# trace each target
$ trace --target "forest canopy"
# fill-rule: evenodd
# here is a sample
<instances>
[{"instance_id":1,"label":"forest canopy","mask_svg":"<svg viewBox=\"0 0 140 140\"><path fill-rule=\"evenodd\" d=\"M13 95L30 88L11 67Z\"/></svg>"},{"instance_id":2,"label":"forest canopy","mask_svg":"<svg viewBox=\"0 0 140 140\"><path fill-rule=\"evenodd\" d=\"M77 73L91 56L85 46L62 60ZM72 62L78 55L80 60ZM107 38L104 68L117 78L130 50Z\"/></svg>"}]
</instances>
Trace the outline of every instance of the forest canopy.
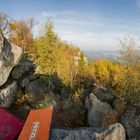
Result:
<instances>
[{"instance_id":1,"label":"forest canopy","mask_svg":"<svg viewBox=\"0 0 140 140\"><path fill-rule=\"evenodd\" d=\"M33 37L33 33L32 29L34 25L34 19L32 18L25 20L16 20L11 18L7 15L3 13L0 13L0 31L12 42L18 45L23 48L24 52L24 59L28 58L32 60L36 64L37 68L36 73L49 75L50 82L55 74L61 79L62 83L58 83L58 89L65 85L66 87L70 87L70 94L74 95L80 91L80 96L84 96L81 94L84 94L83 90L91 87L88 85L94 85L95 83L102 86L106 87L107 91L112 93L117 96L131 103L136 103L140 101L140 90L139 86L140 82L140 54L134 40L128 37L120 41L121 49L118 58L114 61L107 59L100 59L89 62L86 57L84 53L80 49L75 47L71 44L62 40L56 32L55 33L53 22L49 18L43 28L42 26L43 31L41 35L35 38Z\"/></svg>"}]
</instances>

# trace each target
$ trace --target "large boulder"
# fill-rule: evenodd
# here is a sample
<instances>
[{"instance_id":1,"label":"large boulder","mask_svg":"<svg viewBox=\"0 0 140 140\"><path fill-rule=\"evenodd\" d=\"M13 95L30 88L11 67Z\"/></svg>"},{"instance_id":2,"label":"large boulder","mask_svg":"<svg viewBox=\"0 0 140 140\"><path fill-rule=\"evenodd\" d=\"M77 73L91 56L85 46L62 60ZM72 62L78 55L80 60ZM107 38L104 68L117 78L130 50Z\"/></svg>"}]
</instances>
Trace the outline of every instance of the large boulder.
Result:
<instances>
[{"instance_id":1,"label":"large boulder","mask_svg":"<svg viewBox=\"0 0 140 140\"><path fill-rule=\"evenodd\" d=\"M70 129L51 129L51 131L50 140L123 140L127 139L125 137L125 132L124 128L121 124L117 123L112 125L111 125L107 128L106 129L98 128L91 128L93 127L88 128L84 128Z\"/></svg>"},{"instance_id":2,"label":"large boulder","mask_svg":"<svg viewBox=\"0 0 140 140\"><path fill-rule=\"evenodd\" d=\"M28 76L34 73L35 71L35 65L32 63L33 62L27 59L26 60L22 60L16 67L15 66L11 73L12 78L15 80L19 80L23 79Z\"/></svg>"},{"instance_id":3,"label":"large boulder","mask_svg":"<svg viewBox=\"0 0 140 140\"><path fill-rule=\"evenodd\" d=\"M22 56L23 52L23 50L19 47L16 45L9 42L8 41L1 33L0 35L0 86L4 84L7 80L11 71L12 70L14 66L18 64Z\"/></svg>"},{"instance_id":4,"label":"large boulder","mask_svg":"<svg viewBox=\"0 0 140 140\"><path fill-rule=\"evenodd\" d=\"M100 127L102 126L103 118L109 113L113 111L111 107L108 103L100 101L95 95L96 94L91 93L86 99L85 104L85 106L88 112L87 116L87 120L90 126L96 127ZM113 122L114 124L114 121Z\"/></svg>"},{"instance_id":5,"label":"large boulder","mask_svg":"<svg viewBox=\"0 0 140 140\"><path fill-rule=\"evenodd\" d=\"M140 140L140 106L127 106L124 114L122 115L121 122L123 124L125 128L128 139L129 140Z\"/></svg>"},{"instance_id":6,"label":"large boulder","mask_svg":"<svg viewBox=\"0 0 140 140\"><path fill-rule=\"evenodd\" d=\"M95 93L98 99L104 102L112 103L112 102L115 98L115 97L111 92L107 91L107 89L103 86L95 84L94 83L95 87Z\"/></svg>"},{"instance_id":7,"label":"large boulder","mask_svg":"<svg viewBox=\"0 0 140 140\"><path fill-rule=\"evenodd\" d=\"M19 84L23 89L25 87L32 81L39 78L39 74L31 74L33 75L28 75L30 76L26 77L19 82Z\"/></svg>"},{"instance_id":8,"label":"large boulder","mask_svg":"<svg viewBox=\"0 0 140 140\"><path fill-rule=\"evenodd\" d=\"M96 93L97 98L104 102L106 102L111 103L114 99L115 98L113 94L111 93L102 92L102 90L100 93L100 91Z\"/></svg>"},{"instance_id":9,"label":"large boulder","mask_svg":"<svg viewBox=\"0 0 140 140\"><path fill-rule=\"evenodd\" d=\"M0 89L0 106L2 107L6 107L6 108L10 107L10 105L14 102L15 96L18 91L18 87L16 82L15 81L13 82L12 83L5 86L4 88Z\"/></svg>"},{"instance_id":10,"label":"large boulder","mask_svg":"<svg viewBox=\"0 0 140 140\"><path fill-rule=\"evenodd\" d=\"M39 78L34 80L29 83L25 88L25 93L29 95L31 95L31 98L32 96L34 100L37 101L42 100L45 96L46 95L48 94L49 90L49 81L47 79L43 79L43 77L41 78L42 77Z\"/></svg>"}]
</instances>

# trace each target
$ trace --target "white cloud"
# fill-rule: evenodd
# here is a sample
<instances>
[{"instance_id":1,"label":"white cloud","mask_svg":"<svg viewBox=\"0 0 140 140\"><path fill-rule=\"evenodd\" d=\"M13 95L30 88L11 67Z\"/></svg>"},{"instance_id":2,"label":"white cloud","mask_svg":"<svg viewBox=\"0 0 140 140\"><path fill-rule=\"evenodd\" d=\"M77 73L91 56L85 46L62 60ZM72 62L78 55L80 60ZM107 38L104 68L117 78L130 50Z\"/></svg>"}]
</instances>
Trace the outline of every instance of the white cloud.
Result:
<instances>
[{"instance_id":1,"label":"white cloud","mask_svg":"<svg viewBox=\"0 0 140 140\"><path fill-rule=\"evenodd\" d=\"M93 14L81 13L74 11L60 11L58 12L44 12L39 14L35 16L35 18L38 23L35 27L34 30L34 34L36 35L40 34L40 31L43 25L47 20L48 17L51 17L54 23L55 29L55 31L59 34L62 39L74 44L82 49L117 49L119 43L117 39L123 37L127 34L132 34L132 36L137 36L135 37L139 36L135 34L135 31L140 30L140 26L138 25L133 25L136 23L132 23L133 26L130 27L124 19L110 19L106 18Z\"/></svg>"}]
</instances>

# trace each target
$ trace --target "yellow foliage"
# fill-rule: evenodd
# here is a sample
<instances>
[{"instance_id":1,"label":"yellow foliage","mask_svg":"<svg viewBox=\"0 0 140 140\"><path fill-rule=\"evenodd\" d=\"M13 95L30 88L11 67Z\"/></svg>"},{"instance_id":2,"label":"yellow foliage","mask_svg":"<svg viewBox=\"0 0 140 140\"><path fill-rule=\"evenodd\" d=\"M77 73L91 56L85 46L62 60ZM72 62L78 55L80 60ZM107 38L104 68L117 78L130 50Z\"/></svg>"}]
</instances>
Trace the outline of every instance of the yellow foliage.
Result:
<instances>
[{"instance_id":1,"label":"yellow foliage","mask_svg":"<svg viewBox=\"0 0 140 140\"><path fill-rule=\"evenodd\" d=\"M13 21L9 22L9 27L11 31L9 34L9 38L11 41L12 42L16 44L17 45L18 45L24 49L24 52L29 54L29 53L33 48L33 39L32 28L33 20L31 19L27 21L20 20L22 21Z\"/></svg>"},{"instance_id":2,"label":"yellow foliage","mask_svg":"<svg viewBox=\"0 0 140 140\"><path fill-rule=\"evenodd\" d=\"M139 89L140 79L140 75L139 68L137 68L134 66L123 65L116 63L114 63L108 60L104 59L100 59L100 60L95 61L94 65L95 73L96 82L101 85L103 85L109 89L107 90L110 90L117 96L121 98L124 98L130 102L135 102L139 100L140 100L140 94L139 96L140 87Z\"/></svg>"}]
</instances>

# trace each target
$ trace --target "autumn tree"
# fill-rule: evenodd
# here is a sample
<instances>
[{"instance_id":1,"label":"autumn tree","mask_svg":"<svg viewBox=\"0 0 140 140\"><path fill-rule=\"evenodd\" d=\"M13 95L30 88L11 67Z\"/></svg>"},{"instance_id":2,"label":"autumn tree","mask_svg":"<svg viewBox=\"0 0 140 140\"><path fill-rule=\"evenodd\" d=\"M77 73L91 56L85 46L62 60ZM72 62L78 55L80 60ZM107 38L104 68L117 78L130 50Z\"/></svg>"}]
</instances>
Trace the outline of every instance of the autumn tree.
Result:
<instances>
[{"instance_id":1,"label":"autumn tree","mask_svg":"<svg viewBox=\"0 0 140 140\"><path fill-rule=\"evenodd\" d=\"M32 49L33 45L33 36L32 31L33 23L33 19L30 19L25 21L23 20L19 21L15 21L15 20L9 23L10 30L13 32L10 32L9 37L10 40L14 43L23 48L24 52L28 54L30 53L33 48Z\"/></svg>"},{"instance_id":2,"label":"autumn tree","mask_svg":"<svg viewBox=\"0 0 140 140\"><path fill-rule=\"evenodd\" d=\"M56 33L55 34L53 23L50 18L49 18L47 23L45 24L44 29L44 36L47 40L47 43L50 45L55 45L55 42L57 44L60 40L60 39Z\"/></svg>"},{"instance_id":3,"label":"autumn tree","mask_svg":"<svg viewBox=\"0 0 140 140\"><path fill-rule=\"evenodd\" d=\"M62 41L56 33L55 33L52 21L49 19L44 28L44 34L43 32L42 36L38 37L35 43L37 50L37 54L38 56L36 60L36 64L38 65L38 72L42 73L43 74L47 74L51 76L52 75L57 73L57 75L61 78L64 83L70 83L72 75L74 75L74 63L73 58L77 51L77 50L67 43Z\"/></svg>"},{"instance_id":4,"label":"autumn tree","mask_svg":"<svg viewBox=\"0 0 140 140\"><path fill-rule=\"evenodd\" d=\"M85 56L83 52L81 52L79 58L78 64L79 68L80 71L84 70L85 66L87 65L87 61Z\"/></svg>"}]
</instances>

